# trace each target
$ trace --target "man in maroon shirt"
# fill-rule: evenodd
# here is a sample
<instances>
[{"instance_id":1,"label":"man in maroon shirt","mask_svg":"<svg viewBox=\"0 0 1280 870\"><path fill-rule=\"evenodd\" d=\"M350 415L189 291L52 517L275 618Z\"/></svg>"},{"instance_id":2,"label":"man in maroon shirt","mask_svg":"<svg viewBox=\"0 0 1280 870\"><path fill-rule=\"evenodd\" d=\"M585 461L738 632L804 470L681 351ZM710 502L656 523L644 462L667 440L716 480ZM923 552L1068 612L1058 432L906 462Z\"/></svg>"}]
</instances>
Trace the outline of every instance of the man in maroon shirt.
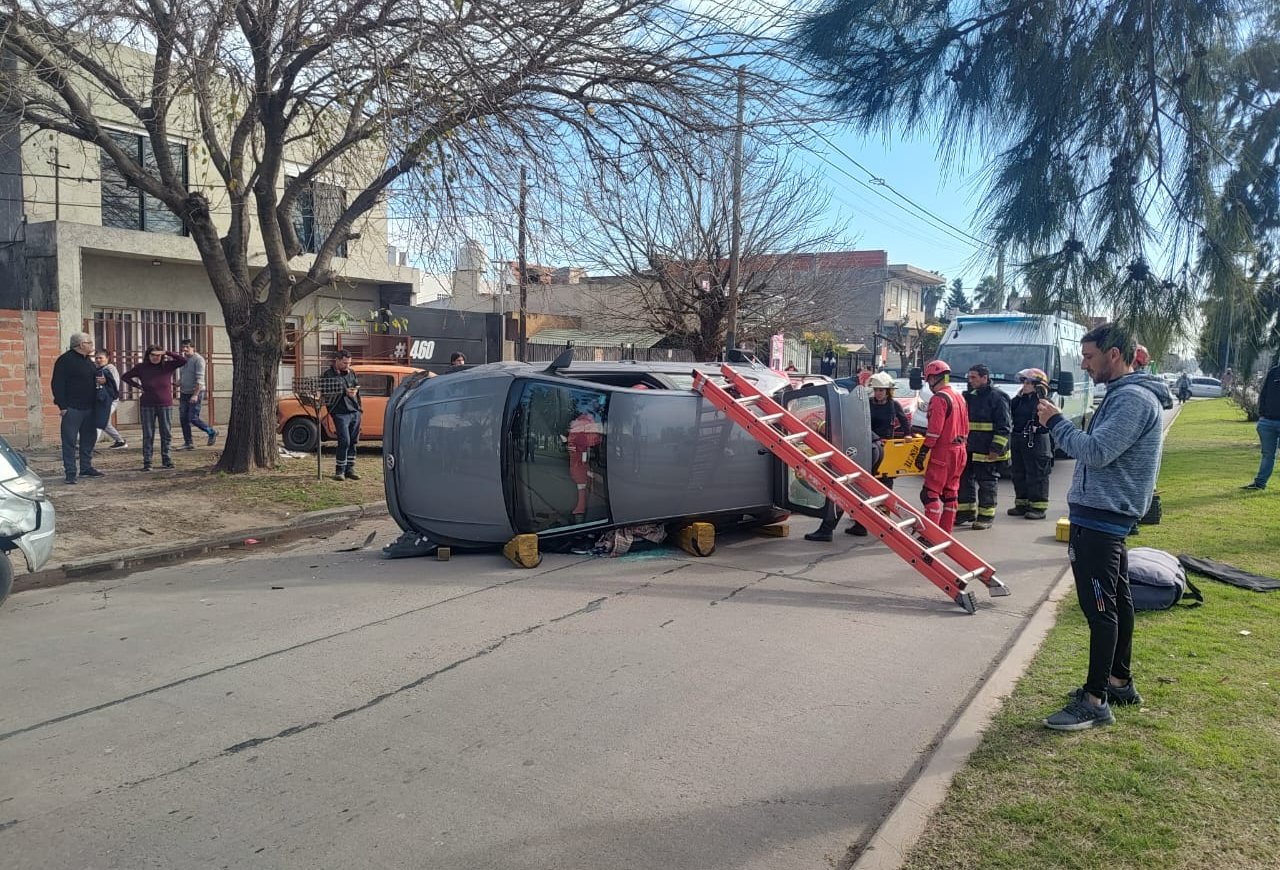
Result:
<instances>
[{"instance_id":1,"label":"man in maroon shirt","mask_svg":"<svg viewBox=\"0 0 1280 870\"><path fill-rule=\"evenodd\" d=\"M163 350L160 346L152 345L147 348L143 361L123 374L121 380L141 390L139 402L142 431L143 471L151 471L154 446L154 436L158 426L160 433L162 466L167 469L174 468L171 456L171 410L173 402L173 373L187 362L180 354Z\"/></svg>"}]
</instances>

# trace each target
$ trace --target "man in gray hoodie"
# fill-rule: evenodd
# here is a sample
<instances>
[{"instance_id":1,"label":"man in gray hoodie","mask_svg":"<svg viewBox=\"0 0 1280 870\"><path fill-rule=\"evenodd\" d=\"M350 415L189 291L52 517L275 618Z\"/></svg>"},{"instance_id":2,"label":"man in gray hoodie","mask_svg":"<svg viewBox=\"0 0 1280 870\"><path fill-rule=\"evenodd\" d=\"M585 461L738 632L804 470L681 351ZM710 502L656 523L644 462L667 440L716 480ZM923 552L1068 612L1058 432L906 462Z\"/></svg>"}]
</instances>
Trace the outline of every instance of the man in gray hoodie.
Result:
<instances>
[{"instance_id":1,"label":"man in gray hoodie","mask_svg":"<svg viewBox=\"0 0 1280 870\"><path fill-rule=\"evenodd\" d=\"M1070 704L1044 720L1047 727L1058 730L1081 730L1114 723L1111 705L1142 703L1129 671L1135 611L1128 581L1125 536L1149 507L1159 469L1163 434L1161 410L1168 398L1168 388L1159 377L1133 370L1136 345L1132 334L1120 324L1106 323L1090 331L1081 339L1083 366L1095 383L1107 384L1107 393L1085 432L1076 428L1051 401L1041 400L1037 415L1062 450L1077 460L1067 499L1071 528L1068 552L1080 605L1090 627L1088 675L1083 687L1072 692Z\"/></svg>"}]
</instances>

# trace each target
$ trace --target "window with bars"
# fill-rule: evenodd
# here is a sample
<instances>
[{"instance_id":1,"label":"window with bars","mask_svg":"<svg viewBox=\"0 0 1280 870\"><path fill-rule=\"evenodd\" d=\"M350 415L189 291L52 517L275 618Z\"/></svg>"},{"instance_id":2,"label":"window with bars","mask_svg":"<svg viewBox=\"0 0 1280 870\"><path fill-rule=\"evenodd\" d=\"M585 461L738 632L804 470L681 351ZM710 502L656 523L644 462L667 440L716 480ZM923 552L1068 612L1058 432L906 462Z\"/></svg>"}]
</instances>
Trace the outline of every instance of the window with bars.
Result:
<instances>
[{"instance_id":1,"label":"window with bars","mask_svg":"<svg viewBox=\"0 0 1280 870\"><path fill-rule=\"evenodd\" d=\"M92 325L96 347L106 351L112 362L119 366L130 366L141 360L142 351L148 346L154 344L169 350L177 351L183 339L191 338L197 351L207 358L210 351L209 345L210 337L203 312L189 312L152 309L126 309L103 308L94 310Z\"/></svg>"},{"instance_id":2,"label":"window with bars","mask_svg":"<svg viewBox=\"0 0 1280 870\"><path fill-rule=\"evenodd\" d=\"M104 151L101 155L101 192L102 226L183 235L187 232L184 224L167 206L129 184L109 156ZM153 176L160 177L149 137L140 134L109 130L108 134L116 144ZM169 142L168 147L171 158L178 170L183 186L187 183L187 156L185 143Z\"/></svg>"},{"instance_id":3,"label":"window with bars","mask_svg":"<svg viewBox=\"0 0 1280 870\"><path fill-rule=\"evenodd\" d=\"M346 207L346 190L340 186L320 181L313 181L305 186L293 204L292 217L293 226L305 253L316 253L332 231L338 219ZM344 241L337 247L336 256L347 257L347 246ZM292 183L296 178L288 177L285 182Z\"/></svg>"}]
</instances>

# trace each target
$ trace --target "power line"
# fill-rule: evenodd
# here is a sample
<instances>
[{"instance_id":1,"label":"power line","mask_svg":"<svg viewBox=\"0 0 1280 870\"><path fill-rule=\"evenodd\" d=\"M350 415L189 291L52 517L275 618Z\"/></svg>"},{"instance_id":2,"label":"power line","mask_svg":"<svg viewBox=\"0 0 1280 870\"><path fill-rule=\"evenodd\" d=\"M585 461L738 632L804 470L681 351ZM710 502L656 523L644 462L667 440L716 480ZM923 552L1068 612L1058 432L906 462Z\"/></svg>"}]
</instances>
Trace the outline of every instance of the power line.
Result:
<instances>
[{"instance_id":1,"label":"power line","mask_svg":"<svg viewBox=\"0 0 1280 870\"><path fill-rule=\"evenodd\" d=\"M821 154L817 155L821 160L857 183L871 190L879 196L913 217L923 218L935 228L970 244L992 249L996 246L967 232L963 229L936 215L898 190L882 177L877 175L819 131L816 135L835 152L868 175L870 181L859 178ZM912 207L910 210L882 192L876 187L882 187Z\"/></svg>"}]
</instances>

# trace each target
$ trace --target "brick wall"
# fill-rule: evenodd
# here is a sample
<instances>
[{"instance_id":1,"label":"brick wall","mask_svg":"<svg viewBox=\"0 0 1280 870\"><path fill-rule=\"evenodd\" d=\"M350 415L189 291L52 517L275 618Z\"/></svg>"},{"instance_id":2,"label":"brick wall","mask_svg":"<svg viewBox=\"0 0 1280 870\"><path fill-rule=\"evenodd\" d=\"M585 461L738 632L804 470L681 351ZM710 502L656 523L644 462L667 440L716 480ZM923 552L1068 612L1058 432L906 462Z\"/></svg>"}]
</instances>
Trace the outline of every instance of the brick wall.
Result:
<instances>
[{"instance_id":1,"label":"brick wall","mask_svg":"<svg viewBox=\"0 0 1280 870\"><path fill-rule=\"evenodd\" d=\"M59 437L59 414L53 403L49 386L54 362L63 349L59 329L57 312L44 311L0 310L0 433L14 446L21 449L43 443L56 442Z\"/></svg>"}]
</instances>

